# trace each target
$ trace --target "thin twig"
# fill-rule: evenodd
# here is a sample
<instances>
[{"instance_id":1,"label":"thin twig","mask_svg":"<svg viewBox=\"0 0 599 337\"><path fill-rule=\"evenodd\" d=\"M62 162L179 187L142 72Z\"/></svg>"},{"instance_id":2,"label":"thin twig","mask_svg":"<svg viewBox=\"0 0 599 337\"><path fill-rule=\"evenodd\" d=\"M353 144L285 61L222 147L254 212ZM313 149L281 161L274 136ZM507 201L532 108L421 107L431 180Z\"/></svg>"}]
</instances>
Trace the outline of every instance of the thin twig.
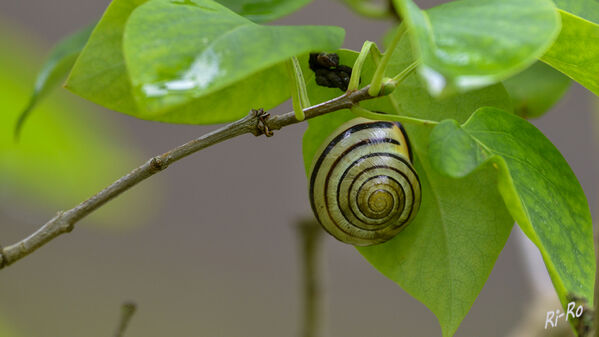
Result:
<instances>
[{"instance_id":1,"label":"thin twig","mask_svg":"<svg viewBox=\"0 0 599 337\"><path fill-rule=\"evenodd\" d=\"M119 324L115 332L114 337L121 337L123 336L126 329L131 318L135 312L136 311L136 307L135 303L129 302L127 302L122 305L121 310L121 314Z\"/></svg>"},{"instance_id":2,"label":"thin twig","mask_svg":"<svg viewBox=\"0 0 599 337\"><path fill-rule=\"evenodd\" d=\"M203 149L229 139L248 133L258 136L264 133L268 135L274 130L278 130L286 126L300 122L295 117L294 111L280 115L270 116L261 110L253 110L248 116L188 142L165 153L154 157L93 196L75 207L64 212L60 212L35 232L19 242L4 248L0 247L0 269L10 265L33 252L58 236L73 230L74 224L112 199L151 176L165 169L171 164L192 154ZM306 119L312 118L341 109L347 109L360 101L375 98L368 94L369 85L359 90L348 92L329 101L304 109Z\"/></svg>"},{"instance_id":3,"label":"thin twig","mask_svg":"<svg viewBox=\"0 0 599 337\"><path fill-rule=\"evenodd\" d=\"M300 235L301 243L303 269L302 273L303 283L303 296L304 300L303 307L303 323L301 337L316 337L318 334L320 315L321 298L319 269L317 263L320 259L318 258L320 237L322 230L317 222L312 218L310 219L301 221L298 225L298 231Z\"/></svg>"}]
</instances>

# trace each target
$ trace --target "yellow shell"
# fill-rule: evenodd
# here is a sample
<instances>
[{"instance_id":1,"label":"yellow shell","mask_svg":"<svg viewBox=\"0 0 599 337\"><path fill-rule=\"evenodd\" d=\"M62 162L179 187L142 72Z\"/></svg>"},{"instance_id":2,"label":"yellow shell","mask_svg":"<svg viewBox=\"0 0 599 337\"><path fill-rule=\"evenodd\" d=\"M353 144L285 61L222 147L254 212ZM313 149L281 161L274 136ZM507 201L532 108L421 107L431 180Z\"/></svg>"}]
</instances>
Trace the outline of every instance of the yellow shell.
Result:
<instances>
[{"instance_id":1,"label":"yellow shell","mask_svg":"<svg viewBox=\"0 0 599 337\"><path fill-rule=\"evenodd\" d=\"M342 242L362 246L377 244L391 239L409 223L417 213L420 204L421 190L419 179L412 165L409 141L400 123L384 121L374 121L362 118L358 118L345 123L326 140L314 157L310 173L309 195L312 208L318 220L327 231Z\"/></svg>"}]
</instances>

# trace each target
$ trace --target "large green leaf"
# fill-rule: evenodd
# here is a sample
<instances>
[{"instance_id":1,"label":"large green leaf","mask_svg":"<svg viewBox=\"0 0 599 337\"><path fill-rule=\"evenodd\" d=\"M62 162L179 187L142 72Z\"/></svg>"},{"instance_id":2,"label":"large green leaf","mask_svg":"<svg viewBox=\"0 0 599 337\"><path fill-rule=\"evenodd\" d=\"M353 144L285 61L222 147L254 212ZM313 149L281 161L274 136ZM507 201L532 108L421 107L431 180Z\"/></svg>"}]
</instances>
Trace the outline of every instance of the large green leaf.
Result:
<instances>
[{"instance_id":1,"label":"large green leaf","mask_svg":"<svg viewBox=\"0 0 599 337\"><path fill-rule=\"evenodd\" d=\"M76 59L86 43L90 35L94 25L90 25L64 38L53 48L44 64L37 75L34 86L33 92L26 106L21 113L17 122L15 129L15 136L17 137L24 122L37 103L51 90L61 83L70 71Z\"/></svg>"},{"instance_id":2,"label":"large green leaf","mask_svg":"<svg viewBox=\"0 0 599 337\"><path fill-rule=\"evenodd\" d=\"M426 82L431 93L437 95L483 87L500 81L528 67L548 49L557 36L560 28L559 16L553 3L549 0L464 0L454 1L422 12L411 0L393 0L408 28L408 33L412 38L412 46L422 60L419 71Z\"/></svg>"},{"instance_id":3,"label":"large green leaf","mask_svg":"<svg viewBox=\"0 0 599 337\"><path fill-rule=\"evenodd\" d=\"M277 105L289 97L290 89L285 63L290 57L314 51L336 49L343 41L343 30L337 27L297 26L259 26L211 0L196 0L188 5L178 5L166 0L151 0L134 11L128 21L124 37L124 52L136 99L146 118L188 123L222 122L237 119L245 115L252 108L263 107L267 109ZM218 100L227 102L221 109L216 109L213 103Z\"/></svg>"},{"instance_id":4,"label":"large green leaf","mask_svg":"<svg viewBox=\"0 0 599 337\"><path fill-rule=\"evenodd\" d=\"M541 132L525 120L502 110L491 108L483 108L476 111L468 121L461 126L455 120L447 120L438 125L431 134L429 157L433 166L441 172L453 177L463 177L473 172L484 163L492 163L497 170L499 190L510 212L525 233L539 248L558 294L564 306L572 297L585 298L590 305L593 300L593 290L595 267L592 221L587 200L578 180L561 154Z\"/></svg>"},{"instance_id":5,"label":"large green leaf","mask_svg":"<svg viewBox=\"0 0 599 337\"><path fill-rule=\"evenodd\" d=\"M572 83L570 79L551 67L541 62L537 62L524 71L504 81L503 84L510 96L512 100L514 111L523 118L532 118L539 117L549 110L555 104L561 99Z\"/></svg>"},{"instance_id":6,"label":"large green leaf","mask_svg":"<svg viewBox=\"0 0 599 337\"><path fill-rule=\"evenodd\" d=\"M577 16L561 10L562 23L563 27L556 41L547 52L541 58L541 60L567 75L597 95L599 95L599 24L589 21Z\"/></svg>"},{"instance_id":7,"label":"large green leaf","mask_svg":"<svg viewBox=\"0 0 599 337\"><path fill-rule=\"evenodd\" d=\"M343 30L330 27L292 27L258 26L236 15L215 3L207 1L196 3L205 5L178 4L154 1L133 18L129 33L128 43L131 54L127 57L146 62L151 61L143 55L157 57L156 51L162 53L160 61L167 64L151 64L147 73L158 70L162 76L181 76L205 47L204 39L217 37L211 26L203 25L198 19L205 17L208 7L218 9L210 17L210 22L215 23L222 18L223 32L228 30L226 23L239 25L237 33L230 34L224 40L231 42L231 38L242 38L243 42L234 43L227 52L235 52L243 44L247 50L249 44L273 37L272 41L261 47L270 47L284 39L283 46L297 41L295 46L285 49L283 53L275 53L279 48L273 47L272 54L245 69L241 67L246 61L255 60L251 55L269 52L252 50L239 58L240 64L228 73L231 78L222 79L220 85L230 84L210 94L204 94L201 98L193 97L197 92L184 96L179 94L145 99L140 90L136 90L141 109L135 97L124 56L123 41L125 26L132 12L145 0L115 0L109 6L75 65L67 83L67 88L80 96L111 109L141 118L176 123L214 123L232 120L243 116L252 108L262 107L268 110L290 97L286 69L283 63L272 65L273 61L284 58L295 52L300 54L310 50L333 49L339 46L343 38ZM151 23L167 27L161 33L156 26L147 27L142 35L164 38L160 44L151 44L143 53L131 46L148 40L138 34L140 28ZM256 27L250 33L264 32L258 39L250 34L240 37L238 32L246 26ZM135 74L145 73L145 69L140 69L138 64L134 64L131 71ZM166 11L162 13L154 11L159 7ZM160 18L173 20L168 22L160 22ZM155 17L147 17L143 14L153 13ZM183 106L182 101L192 103ZM239 80L232 84L233 77ZM214 70L224 70L222 66ZM160 36L167 33L171 36ZM253 75L247 74L253 70Z\"/></svg>"},{"instance_id":8,"label":"large green leaf","mask_svg":"<svg viewBox=\"0 0 599 337\"><path fill-rule=\"evenodd\" d=\"M30 96L30 87L22 79L33 75L40 63L34 58L41 53L23 36L0 25L0 45L11 46L0 53L0 127L0 206L3 212L14 212L27 221L53 216L58 210L70 208L94 194L142 162L144 158L138 149L127 141L119 127L108 123L89 112L89 108L58 93L49 97L38 105L39 113L31 115L19 144L13 141L13 128L18 117L20 107ZM105 207L91 217L92 222L116 229L138 224L149 217L147 205L155 202L154 193L148 193L154 185L150 184L130 192Z\"/></svg>"},{"instance_id":9,"label":"large green leaf","mask_svg":"<svg viewBox=\"0 0 599 337\"><path fill-rule=\"evenodd\" d=\"M91 35L86 45L75 63L64 87L84 98L113 110L134 115L137 111L137 107L133 98L131 86L128 76L122 49L122 38L126 22L132 11L147 0L114 0L110 4Z\"/></svg>"},{"instance_id":10,"label":"large green leaf","mask_svg":"<svg viewBox=\"0 0 599 337\"><path fill-rule=\"evenodd\" d=\"M414 164L422 184L422 202L419 213L411 224L392 240L380 245L358 248L365 258L377 269L427 306L438 317L444 336L452 336L470 308L486 281L500 252L508 237L514 222L506 209L496 188L497 181L493 169L488 167L465 179L454 179L443 176L431 168L428 158L427 144L430 128L408 124L404 124L410 138L414 155ZM390 96L360 103L365 107L375 110L439 121L449 117L465 121L473 111L482 106L493 106L510 109L510 101L504 89L497 85L440 100L433 99L417 76L410 76ZM322 141L342 123L353 117L349 110L341 110L310 120L303 141L304 162L307 170L314 154ZM390 77L398 73L412 62L407 39L403 39L397 48L386 75ZM312 80L308 84L311 102L315 104L339 95L340 90L319 87ZM358 54L350 51L340 51L341 64L352 65ZM367 84L374 71L373 60L368 60L364 67L362 85Z\"/></svg>"},{"instance_id":11,"label":"large green leaf","mask_svg":"<svg viewBox=\"0 0 599 337\"><path fill-rule=\"evenodd\" d=\"M272 21L292 13L311 2L311 0L218 0L218 2L239 14L257 23ZM184 2L185 0L179 1Z\"/></svg>"}]
</instances>

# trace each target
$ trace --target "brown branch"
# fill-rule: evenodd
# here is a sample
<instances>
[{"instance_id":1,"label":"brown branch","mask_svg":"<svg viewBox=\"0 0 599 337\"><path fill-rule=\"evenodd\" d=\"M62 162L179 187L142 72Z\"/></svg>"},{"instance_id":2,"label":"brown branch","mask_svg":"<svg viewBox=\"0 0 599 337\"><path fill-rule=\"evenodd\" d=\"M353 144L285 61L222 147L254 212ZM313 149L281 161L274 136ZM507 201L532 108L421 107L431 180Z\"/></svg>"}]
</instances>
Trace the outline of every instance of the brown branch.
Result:
<instances>
[{"instance_id":1,"label":"brown branch","mask_svg":"<svg viewBox=\"0 0 599 337\"><path fill-rule=\"evenodd\" d=\"M122 305L121 310L121 314L119 324L114 335L116 337L122 337L128 325L131 318L135 312L136 311L136 307L135 303L129 302L127 302Z\"/></svg>"},{"instance_id":2,"label":"brown branch","mask_svg":"<svg viewBox=\"0 0 599 337\"><path fill-rule=\"evenodd\" d=\"M203 149L229 139L248 133L258 136L264 133L268 134L271 130L278 130L286 126L300 122L295 118L295 114L291 112L275 116L270 116L261 110L253 110L248 116L188 142L165 153L152 158L98 193L75 207L64 212L60 212L34 233L17 243L0 249L0 270L30 254L58 236L71 231L77 222L120 194L153 175L165 169L171 164L192 154ZM337 110L349 108L360 101L370 99L375 97L368 95L368 86L359 90L346 93L336 98L308 108L304 109L306 119L313 118Z\"/></svg>"}]
</instances>

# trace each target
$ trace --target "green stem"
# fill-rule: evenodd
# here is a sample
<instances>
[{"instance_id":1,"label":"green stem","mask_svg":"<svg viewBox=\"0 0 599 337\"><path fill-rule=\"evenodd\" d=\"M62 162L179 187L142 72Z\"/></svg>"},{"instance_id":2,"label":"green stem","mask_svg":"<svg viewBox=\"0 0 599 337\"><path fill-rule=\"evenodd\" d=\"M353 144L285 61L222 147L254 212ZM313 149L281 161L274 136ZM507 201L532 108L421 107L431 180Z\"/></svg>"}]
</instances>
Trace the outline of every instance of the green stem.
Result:
<instances>
[{"instance_id":1,"label":"green stem","mask_svg":"<svg viewBox=\"0 0 599 337\"><path fill-rule=\"evenodd\" d=\"M391 94L396 88L400 84L414 71L419 63L418 60L407 66L404 70L394 77L392 79L386 78L383 79L381 90L377 96L383 96Z\"/></svg>"},{"instance_id":2,"label":"green stem","mask_svg":"<svg viewBox=\"0 0 599 337\"><path fill-rule=\"evenodd\" d=\"M128 325L131 318L135 312L136 310L136 304L131 302L127 302L122 305L121 312L121 318L118 326L116 331L114 335L116 337L122 337Z\"/></svg>"},{"instance_id":3,"label":"green stem","mask_svg":"<svg viewBox=\"0 0 599 337\"><path fill-rule=\"evenodd\" d=\"M361 117L362 117L374 120L381 120L394 121L413 124L430 127L439 124L437 121L427 120L410 117L397 115L377 113L364 108L356 104L351 107L351 111Z\"/></svg>"},{"instance_id":4,"label":"green stem","mask_svg":"<svg viewBox=\"0 0 599 337\"><path fill-rule=\"evenodd\" d=\"M402 24L396 33L387 49L383 55L383 57L376 70L371 82L371 86L368 92L370 96L378 96L382 87L383 77L390 59L397 45L406 29L406 25Z\"/></svg>"},{"instance_id":5,"label":"green stem","mask_svg":"<svg viewBox=\"0 0 599 337\"><path fill-rule=\"evenodd\" d=\"M357 90L359 85L362 69L367 57L370 53L372 49L378 51L374 42L370 41L365 41L359 55L354 64L352 69L352 73L348 87L348 91L352 91Z\"/></svg>"},{"instance_id":6,"label":"green stem","mask_svg":"<svg viewBox=\"0 0 599 337\"><path fill-rule=\"evenodd\" d=\"M305 118L304 109L311 106L308 96L304 78L302 70L299 62L296 57L292 57L287 63L287 67L288 73L290 77L290 86L292 99L292 103L295 114L298 121L303 121Z\"/></svg>"}]
</instances>

